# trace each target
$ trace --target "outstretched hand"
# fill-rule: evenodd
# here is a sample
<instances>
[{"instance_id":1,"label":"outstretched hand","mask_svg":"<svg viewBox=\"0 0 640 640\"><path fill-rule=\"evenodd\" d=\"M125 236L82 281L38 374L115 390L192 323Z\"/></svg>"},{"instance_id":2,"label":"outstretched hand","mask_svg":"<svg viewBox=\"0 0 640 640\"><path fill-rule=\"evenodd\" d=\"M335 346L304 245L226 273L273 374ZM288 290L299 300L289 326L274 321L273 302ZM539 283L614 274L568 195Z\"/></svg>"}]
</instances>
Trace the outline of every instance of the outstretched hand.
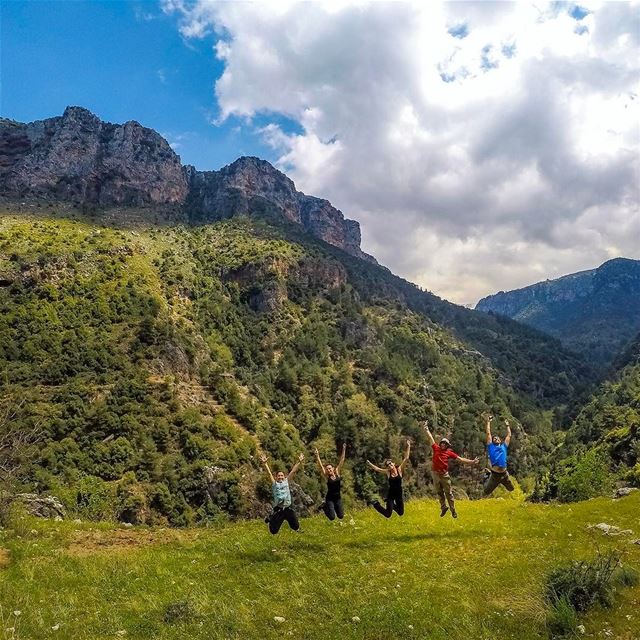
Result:
<instances>
[{"instance_id":1,"label":"outstretched hand","mask_svg":"<svg viewBox=\"0 0 640 640\"><path fill-rule=\"evenodd\" d=\"M301 453L298 458L299 462L301 463L303 462L305 457L303 453Z\"/></svg>"},{"instance_id":2,"label":"outstretched hand","mask_svg":"<svg viewBox=\"0 0 640 640\"><path fill-rule=\"evenodd\" d=\"M346 452L347 446L347 444L348 443L344 442L342 447L342 451L345 452Z\"/></svg>"},{"instance_id":3,"label":"outstretched hand","mask_svg":"<svg viewBox=\"0 0 640 640\"><path fill-rule=\"evenodd\" d=\"M265 463L267 462L268 458L265 454L261 454L259 457L259 461L264 464Z\"/></svg>"},{"instance_id":4,"label":"outstretched hand","mask_svg":"<svg viewBox=\"0 0 640 640\"><path fill-rule=\"evenodd\" d=\"M478 464L479 462L479 457L475 457L471 462L473 463L471 464Z\"/></svg>"}]
</instances>

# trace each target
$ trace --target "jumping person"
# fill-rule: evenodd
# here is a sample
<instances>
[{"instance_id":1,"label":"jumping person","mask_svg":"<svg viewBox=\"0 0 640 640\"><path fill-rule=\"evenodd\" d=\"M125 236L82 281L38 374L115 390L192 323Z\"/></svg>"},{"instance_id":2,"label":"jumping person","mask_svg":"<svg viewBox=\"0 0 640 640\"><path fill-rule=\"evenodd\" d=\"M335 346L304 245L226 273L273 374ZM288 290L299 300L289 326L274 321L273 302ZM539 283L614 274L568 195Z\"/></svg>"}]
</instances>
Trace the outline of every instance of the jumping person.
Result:
<instances>
[{"instance_id":1,"label":"jumping person","mask_svg":"<svg viewBox=\"0 0 640 640\"><path fill-rule=\"evenodd\" d=\"M374 470L378 472L387 474L388 478L388 490L385 507L381 506L378 500L374 501L372 505L377 511L387 518L390 518L394 510L401 517L404 513L404 505L402 483L402 478L404 467L409 459L410 453L411 442L407 439L405 455L400 465L396 465L392 460L388 459L385 462L385 468L378 467L367 460L367 464Z\"/></svg>"},{"instance_id":2,"label":"jumping person","mask_svg":"<svg viewBox=\"0 0 640 640\"><path fill-rule=\"evenodd\" d=\"M486 470L483 493L485 497L490 495L499 485L503 485L509 492L513 491L514 487L507 470L507 450L510 444L511 438L511 429L508 420L504 420L507 430L507 434L503 442L499 436L491 434L491 422L494 418L490 415L487 415L485 428L486 434L486 446L490 464L490 468Z\"/></svg>"},{"instance_id":3,"label":"jumping person","mask_svg":"<svg viewBox=\"0 0 640 640\"><path fill-rule=\"evenodd\" d=\"M265 519L269 527L269 531L273 534L278 533L285 519L292 530L298 531L300 527L297 515L292 506L292 502L289 481L300 467L304 459L304 454L300 454L298 459L286 477L283 471L278 471L274 477L268 463L268 459L266 455L261 455L260 460L268 473L272 483L273 510L270 516Z\"/></svg>"},{"instance_id":4,"label":"jumping person","mask_svg":"<svg viewBox=\"0 0 640 640\"><path fill-rule=\"evenodd\" d=\"M331 521L335 520L336 516L341 520L344 516L344 511L341 496L341 469L345 461L346 451L346 443L343 443L341 456L336 467L331 464L323 465L317 447L315 450L316 459L323 477L327 479L327 491L322 508L327 518Z\"/></svg>"},{"instance_id":5,"label":"jumping person","mask_svg":"<svg viewBox=\"0 0 640 640\"><path fill-rule=\"evenodd\" d=\"M437 445L429 428L428 421L424 421L424 428L431 445L433 453L432 460L432 479L439 498L441 509L440 517L443 517L449 509L453 518L457 518L457 514L452 489L451 480L448 469L448 464L450 459L454 459L464 464L475 465L479 463L479 458L471 459L464 458L460 456L451 449L450 441L445 437L441 438Z\"/></svg>"}]
</instances>

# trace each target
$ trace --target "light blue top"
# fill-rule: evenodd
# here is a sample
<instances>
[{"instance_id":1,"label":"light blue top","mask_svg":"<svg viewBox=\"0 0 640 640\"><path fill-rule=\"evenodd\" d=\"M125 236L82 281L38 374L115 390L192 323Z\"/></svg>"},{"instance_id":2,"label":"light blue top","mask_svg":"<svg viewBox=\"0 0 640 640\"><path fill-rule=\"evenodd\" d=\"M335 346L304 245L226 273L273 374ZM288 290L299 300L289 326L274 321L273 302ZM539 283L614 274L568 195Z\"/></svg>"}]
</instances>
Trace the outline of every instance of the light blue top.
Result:
<instances>
[{"instance_id":1,"label":"light blue top","mask_svg":"<svg viewBox=\"0 0 640 640\"><path fill-rule=\"evenodd\" d=\"M290 506L292 501L288 479L286 479L281 482L274 482L272 485L272 493L274 506L280 506L285 507Z\"/></svg>"},{"instance_id":2,"label":"light blue top","mask_svg":"<svg viewBox=\"0 0 640 640\"><path fill-rule=\"evenodd\" d=\"M491 443L487 445L487 449L491 465L493 466L506 468L507 464L507 444L503 442L498 445Z\"/></svg>"}]
</instances>

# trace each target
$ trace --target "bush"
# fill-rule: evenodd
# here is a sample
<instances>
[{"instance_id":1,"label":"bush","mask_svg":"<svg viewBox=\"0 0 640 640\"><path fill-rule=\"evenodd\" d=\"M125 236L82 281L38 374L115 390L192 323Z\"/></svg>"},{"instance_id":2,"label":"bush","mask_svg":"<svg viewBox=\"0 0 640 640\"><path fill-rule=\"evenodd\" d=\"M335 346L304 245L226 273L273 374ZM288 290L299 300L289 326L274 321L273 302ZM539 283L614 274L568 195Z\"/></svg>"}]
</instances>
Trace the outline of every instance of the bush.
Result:
<instances>
[{"instance_id":1,"label":"bush","mask_svg":"<svg viewBox=\"0 0 640 640\"><path fill-rule=\"evenodd\" d=\"M615 580L618 585L625 587L634 587L638 585L640 581L640 578L637 571L633 568L627 565L622 565L615 573Z\"/></svg>"},{"instance_id":2,"label":"bush","mask_svg":"<svg viewBox=\"0 0 640 640\"><path fill-rule=\"evenodd\" d=\"M611 605L614 575L620 563L620 553L613 551L603 555L599 554L593 561L575 562L568 566L556 568L548 577L546 587L546 599L552 606L557 607L560 602L566 600L577 612L584 612L596 603L606 607Z\"/></svg>"},{"instance_id":3,"label":"bush","mask_svg":"<svg viewBox=\"0 0 640 640\"><path fill-rule=\"evenodd\" d=\"M572 502L589 499L595 496L609 494L613 486L613 480L607 464L608 456L598 448L593 448L583 455L570 460L566 471L558 478L558 499L563 502Z\"/></svg>"},{"instance_id":4,"label":"bush","mask_svg":"<svg viewBox=\"0 0 640 640\"><path fill-rule=\"evenodd\" d=\"M574 636L578 625L578 616L576 611L566 597L562 597L555 603L547 617L547 627L550 634L551 638L560 638Z\"/></svg>"}]
</instances>

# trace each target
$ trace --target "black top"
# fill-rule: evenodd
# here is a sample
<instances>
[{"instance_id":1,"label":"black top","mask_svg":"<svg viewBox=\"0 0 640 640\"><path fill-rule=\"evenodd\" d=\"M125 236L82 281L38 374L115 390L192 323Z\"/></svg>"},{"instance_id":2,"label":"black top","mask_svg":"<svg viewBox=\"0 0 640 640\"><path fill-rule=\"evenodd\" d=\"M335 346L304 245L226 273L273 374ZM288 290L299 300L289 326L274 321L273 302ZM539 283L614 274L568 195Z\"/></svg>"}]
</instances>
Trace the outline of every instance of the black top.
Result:
<instances>
[{"instance_id":1,"label":"black top","mask_svg":"<svg viewBox=\"0 0 640 640\"><path fill-rule=\"evenodd\" d=\"M394 494L394 495L402 493L402 477L399 473L398 475L394 476L389 475L388 481L389 483L389 490L390 494Z\"/></svg>"},{"instance_id":2,"label":"black top","mask_svg":"<svg viewBox=\"0 0 640 640\"><path fill-rule=\"evenodd\" d=\"M327 498L338 499L341 497L341 478L337 475L335 479L327 478Z\"/></svg>"}]
</instances>

